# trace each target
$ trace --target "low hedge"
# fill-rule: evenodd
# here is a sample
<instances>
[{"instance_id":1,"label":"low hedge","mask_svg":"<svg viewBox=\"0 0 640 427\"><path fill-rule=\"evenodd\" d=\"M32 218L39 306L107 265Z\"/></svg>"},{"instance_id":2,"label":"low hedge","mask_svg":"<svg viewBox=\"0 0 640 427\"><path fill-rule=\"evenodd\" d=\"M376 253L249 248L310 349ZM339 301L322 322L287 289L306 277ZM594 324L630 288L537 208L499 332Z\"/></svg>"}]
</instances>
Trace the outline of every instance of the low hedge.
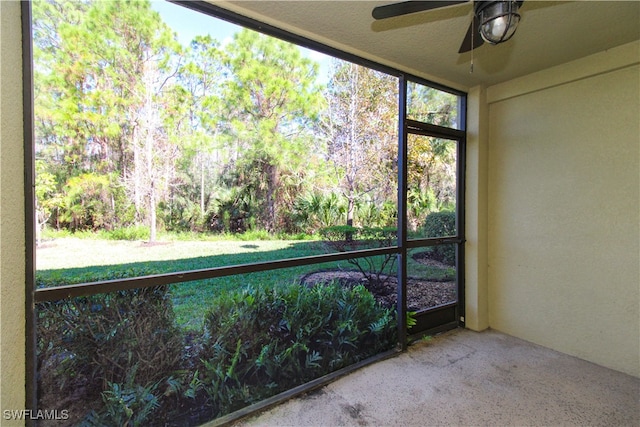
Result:
<instances>
[{"instance_id":1,"label":"low hedge","mask_svg":"<svg viewBox=\"0 0 640 427\"><path fill-rule=\"evenodd\" d=\"M253 288L221 296L212 303L212 308L206 316L203 351L200 358L204 361L204 388L211 402L216 404L215 413L221 415L289 389L394 347L397 341L395 313L378 305L370 292L361 286L345 288L335 284L307 287L294 284L278 289Z\"/></svg>"},{"instance_id":2,"label":"low hedge","mask_svg":"<svg viewBox=\"0 0 640 427\"><path fill-rule=\"evenodd\" d=\"M431 212L425 219L424 231L425 237L443 237L456 235L456 213L452 211ZM449 265L455 265L455 261L456 253L454 244L449 244L432 247L432 253L434 257L440 261Z\"/></svg>"},{"instance_id":3,"label":"low hedge","mask_svg":"<svg viewBox=\"0 0 640 427\"><path fill-rule=\"evenodd\" d=\"M395 312L381 307L364 287L344 288L337 284L309 286L293 283L276 288L259 286L222 294L210 302L201 334L186 333L175 326L171 296L166 285L38 304L37 333L39 403L51 409L66 409L73 403L72 423L95 426L116 425L198 425L394 347L397 341Z\"/></svg>"}]
</instances>

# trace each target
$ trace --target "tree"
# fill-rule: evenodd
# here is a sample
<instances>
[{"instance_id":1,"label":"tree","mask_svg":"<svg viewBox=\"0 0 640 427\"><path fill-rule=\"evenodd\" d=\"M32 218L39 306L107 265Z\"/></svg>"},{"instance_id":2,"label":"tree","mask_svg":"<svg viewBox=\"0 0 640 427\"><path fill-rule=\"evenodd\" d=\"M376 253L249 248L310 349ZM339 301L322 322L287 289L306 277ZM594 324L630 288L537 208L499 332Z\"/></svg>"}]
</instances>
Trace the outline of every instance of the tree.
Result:
<instances>
[{"instance_id":1,"label":"tree","mask_svg":"<svg viewBox=\"0 0 640 427\"><path fill-rule=\"evenodd\" d=\"M208 35L196 37L185 52L185 59L179 70L176 83L173 87L170 95L173 99L163 111L163 119L170 140L175 144L180 146L180 155L177 165L178 178L171 188L168 203L170 208L169 221L178 221L180 226L187 226L192 230L201 228L215 188L217 177L222 170L225 154L222 148L222 128L224 124L221 115L222 107L221 92L224 80L223 69L223 54L217 42Z\"/></svg>"},{"instance_id":2,"label":"tree","mask_svg":"<svg viewBox=\"0 0 640 427\"><path fill-rule=\"evenodd\" d=\"M317 158L316 153L322 150L319 141L311 131L322 103L321 90L315 82L318 71L318 65L303 57L296 46L249 30L243 30L235 35L233 42L227 46L225 63L229 73L229 78L224 95L227 102L225 114L230 123L227 132L229 137L227 148L233 153L231 183L256 196L257 204L255 213L259 223L271 232L284 225L283 213L289 209L305 182L306 173Z\"/></svg>"},{"instance_id":3,"label":"tree","mask_svg":"<svg viewBox=\"0 0 640 427\"><path fill-rule=\"evenodd\" d=\"M34 58L36 73L36 152L56 166L56 173L58 183L69 182L72 178L89 173L111 178L115 175L128 187L136 212L136 221L148 221L155 238L155 210L170 177L174 155L158 113L167 102L165 90L169 87L179 65L180 48L171 32L147 1L73 2L35 1L34 6ZM112 221L117 222L126 206L118 206Z\"/></svg>"},{"instance_id":4,"label":"tree","mask_svg":"<svg viewBox=\"0 0 640 427\"><path fill-rule=\"evenodd\" d=\"M434 88L413 82L409 82L407 86L407 103L408 109L407 114L410 119L445 127L456 128L458 117L459 96Z\"/></svg>"},{"instance_id":5,"label":"tree","mask_svg":"<svg viewBox=\"0 0 640 427\"><path fill-rule=\"evenodd\" d=\"M47 165L44 161L35 159L35 187L34 191L35 199L36 244L40 244L41 240L42 230L53 214L60 202L59 201L60 196L57 192L57 184L55 175L48 171Z\"/></svg>"},{"instance_id":6,"label":"tree","mask_svg":"<svg viewBox=\"0 0 640 427\"><path fill-rule=\"evenodd\" d=\"M322 119L323 127L327 141L329 158L338 170L340 190L347 201L347 226L353 226L356 203L367 194L374 204L382 205L387 200L395 200L397 148L397 79L374 70L351 63L336 61L334 65L334 72L327 90L328 107L325 111Z\"/></svg>"},{"instance_id":7,"label":"tree","mask_svg":"<svg viewBox=\"0 0 640 427\"><path fill-rule=\"evenodd\" d=\"M451 207L456 202L456 141L418 135L410 135L408 142L408 221L411 228L415 230L422 226L427 215L432 212ZM408 88L408 116L413 119L445 127L455 127L458 113L458 96L446 92L415 83L409 83Z\"/></svg>"}]
</instances>

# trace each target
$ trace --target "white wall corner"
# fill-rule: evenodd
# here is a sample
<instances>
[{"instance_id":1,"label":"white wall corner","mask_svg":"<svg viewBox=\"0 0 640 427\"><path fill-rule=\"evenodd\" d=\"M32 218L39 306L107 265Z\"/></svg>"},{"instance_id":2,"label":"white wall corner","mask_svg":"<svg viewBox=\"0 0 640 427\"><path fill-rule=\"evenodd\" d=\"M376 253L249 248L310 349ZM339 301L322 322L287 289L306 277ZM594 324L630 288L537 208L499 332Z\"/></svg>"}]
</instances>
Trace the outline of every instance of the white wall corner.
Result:
<instances>
[{"instance_id":1,"label":"white wall corner","mask_svg":"<svg viewBox=\"0 0 640 427\"><path fill-rule=\"evenodd\" d=\"M488 178L487 174L488 156L488 105L486 101L486 88L482 86L477 86L469 89L467 101L467 131L465 213L465 324L467 328L477 331L486 329L489 325L488 300L487 216Z\"/></svg>"},{"instance_id":2,"label":"white wall corner","mask_svg":"<svg viewBox=\"0 0 640 427\"><path fill-rule=\"evenodd\" d=\"M562 85L612 71L640 64L640 39L623 45L619 46L563 64L553 67L502 83L487 88L487 103L490 104L519 96Z\"/></svg>"}]
</instances>

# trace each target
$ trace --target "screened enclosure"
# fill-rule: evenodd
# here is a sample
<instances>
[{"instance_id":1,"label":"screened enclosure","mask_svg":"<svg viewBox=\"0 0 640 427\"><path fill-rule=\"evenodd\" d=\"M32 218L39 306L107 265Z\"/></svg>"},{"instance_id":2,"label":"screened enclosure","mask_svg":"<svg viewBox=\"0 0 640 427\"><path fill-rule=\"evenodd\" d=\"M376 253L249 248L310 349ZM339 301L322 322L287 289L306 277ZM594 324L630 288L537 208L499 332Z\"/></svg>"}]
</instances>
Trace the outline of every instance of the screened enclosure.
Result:
<instances>
[{"instance_id":1,"label":"screened enclosure","mask_svg":"<svg viewBox=\"0 0 640 427\"><path fill-rule=\"evenodd\" d=\"M411 339L463 324L465 95L200 2L159 7L156 3L35 1L23 6L30 17L23 30L31 38L32 112L27 168L33 171L33 271L27 287L34 304L29 321L31 367L30 395L33 408L69 410L69 424L196 425L215 419L222 422L321 384L342 374L405 349ZM194 32L200 19L206 28L224 28L225 32L186 33L185 24Z\"/></svg>"}]
</instances>

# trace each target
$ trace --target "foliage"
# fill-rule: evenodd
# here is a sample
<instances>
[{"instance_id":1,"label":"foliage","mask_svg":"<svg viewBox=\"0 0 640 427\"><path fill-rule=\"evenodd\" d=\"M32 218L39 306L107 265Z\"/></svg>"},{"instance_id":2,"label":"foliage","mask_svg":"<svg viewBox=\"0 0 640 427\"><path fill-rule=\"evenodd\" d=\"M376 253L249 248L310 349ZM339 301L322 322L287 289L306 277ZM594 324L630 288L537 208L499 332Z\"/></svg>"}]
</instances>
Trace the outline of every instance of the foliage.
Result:
<instances>
[{"instance_id":1,"label":"foliage","mask_svg":"<svg viewBox=\"0 0 640 427\"><path fill-rule=\"evenodd\" d=\"M176 153L162 129L163 124L157 112L166 101L163 86L174 84L174 63L169 59L180 50L168 27L151 8L150 2L128 2L120 1L98 2L48 1L33 2L34 24L34 53L36 90L35 107L37 117L35 129L36 148L41 158L54 165L58 181L68 186L63 223L54 225L73 228L114 228L120 225L117 218L128 218L128 205L134 205L136 222L147 222L154 238L157 202L166 191ZM98 213L89 211L78 192L89 177L94 181L107 178L112 182L123 183L129 194L129 203L116 204L112 195L110 207L103 192L101 205L96 208L109 206L109 216L98 217Z\"/></svg>"},{"instance_id":2,"label":"foliage","mask_svg":"<svg viewBox=\"0 0 640 427\"><path fill-rule=\"evenodd\" d=\"M342 60L335 60L326 85L319 83L319 66L294 45L247 30L238 31L225 46L208 35L199 35L184 46L148 2L39 0L33 2L36 166L37 225L74 230L112 230L133 225L148 227L151 242L163 227L172 231L239 233L259 229L273 234L302 232L311 233L335 224L382 227L394 224L397 174L397 78ZM409 187L419 193L409 217L410 225L417 227L428 211L452 202L452 144L424 139L409 146ZM432 123L450 127L456 119L456 96L413 84L410 103L421 116L436 117Z\"/></svg>"},{"instance_id":3,"label":"foliage","mask_svg":"<svg viewBox=\"0 0 640 427\"><path fill-rule=\"evenodd\" d=\"M410 119L416 120L440 126L456 128L458 118L458 99L457 95L449 93L417 83L411 82L407 85L408 110L407 114Z\"/></svg>"},{"instance_id":4,"label":"foliage","mask_svg":"<svg viewBox=\"0 0 640 427\"><path fill-rule=\"evenodd\" d=\"M41 235L43 226L51 217L57 207L60 203L60 196L57 192L57 181L55 175L48 170L49 168L46 162L36 158L35 163L35 186L34 190L36 215L36 223L37 243L39 243L43 235Z\"/></svg>"},{"instance_id":5,"label":"foliage","mask_svg":"<svg viewBox=\"0 0 640 427\"><path fill-rule=\"evenodd\" d=\"M412 311L407 311L406 314L406 322L407 330L409 330L413 327L417 325L416 312Z\"/></svg>"},{"instance_id":6,"label":"foliage","mask_svg":"<svg viewBox=\"0 0 640 427\"><path fill-rule=\"evenodd\" d=\"M150 231L148 227L137 225L139 226L132 225L134 226L123 227L117 228L113 230L100 233L104 237L111 240L125 240L129 241L142 240L148 240L150 235Z\"/></svg>"},{"instance_id":7,"label":"foliage","mask_svg":"<svg viewBox=\"0 0 640 427\"><path fill-rule=\"evenodd\" d=\"M326 194L318 192L304 194L297 199L293 206L294 218L299 227L312 234L316 233L323 228L346 222L346 205L342 202L337 194L333 192Z\"/></svg>"},{"instance_id":8,"label":"foliage","mask_svg":"<svg viewBox=\"0 0 640 427\"><path fill-rule=\"evenodd\" d=\"M331 226L321 229L320 234L332 247L340 252L355 250L365 247L371 248L374 247L388 247L393 245L396 239L397 231L397 227L365 227L343 226Z\"/></svg>"},{"instance_id":9,"label":"foliage","mask_svg":"<svg viewBox=\"0 0 640 427\"><path fill-rule=\"evenodd\" d=\"M335 284L310 288L293 284L279 289L257 287L222 295L211 302L211 309L205 320L205 343L201 356L204 365L202 382L216 413L221 415L291 388L393 347L396 341L395 315L376 304L372 295L361 286L348 289Z\"/></svg>"},{"instance_id":10,"label":"foliage","mask_svg":"<svg viewBox=\"0 0 640 427\"><path fill-rule=\"evenodd\" d=\"M170 259L171 261L152 261L132 262L139 259L141 249L138 244L123 243L116 245L109 245L110 250L102 251L99 263L104 265L90 264L91 258L76 261L87 261L84 267L70 268L40 269L36 275L36 287L39 288L109 280L200 269L319 255L326 251L321 242L305 240L284 241L274 240L274 236L261 232L262 237L268 236L270 240L255 240L259 236L254 233L239 235L210 235L211 241L222 243L208 245L205 253L202 245L190 245L180 241L175 245L168 244L155 247L156 253L161 250L162 259ZM184 283L171 286L171 296L174 303L176 322L181 328L194 329L201 326L203 316L208 307L208 301L217 294L232 289L247 285L247 278L243 276L231 276L222 278ZM250 280L269 286L277 286L282 282L288 282L293 275L304 275L314 266L303 266L292 269L254 273ZM91 247L90 244L79 241L80 248Z\"/></svg>"},{"instance_id":11,"label":"foliage","mask_svg":"<svg viewBox=\"0 0 640 427\"><path fill-rule=\"evenodd\" d=\"M394 245L397 238L397 227L363 227L341 226L333 226L322 229L320 233L325 240L325 242L333 251L346 252L366 248L374 248L389 247ZM387 254L382 256L382 261L378 262L376 257L349 258L347 262L355 266L362 274L366 279L370 288L373 289L387 282L392 271L397 258L395 254Z\"/></svg>"},{"instance_id":12,"label":"foliage","mask_svg":"<svg viewBox=\"0 0 640 427\"><path fill-rule=\"evenodd\" d=\"M297 46L248 30L242 30L235 34L233 40L226 48L225 66L229 71L229 77L223 95L226 100L226 115L232 119L228 125L229 147L237 153L236 159L229 163L227 185L236 188L246 201L250 195L249 213L256 221L256 225L271 232L291 230L290 206L305 184L305 178L311 161L317 159L316 152L320 149L311 132L322 103L320 88L315 81L318 71L318 65L303 57Z\"/></svg>"},{"instance_id":13,"label":"foliage","mask_svg":"<svg viewBox=\"0 0 640 427\"><path fill-rule=\"evenodd\" d=\"M397 187L396 183L397 169L397 81L390 76L365 67L341 61L335 61L332 75L326 91L327 107L323 112L321 122L323 134L327 141L328 157L334 165L340 192L346 201L346 225L354 225L354 216L357 203L368 197L376 206L394 198Z\"/></svg>"},{"instance_id":14,"label":"foliage","mask_svg":"<svg viewBox=\"0 0 640 427\"><path fill-rule=\"evenodd\" d=\"M424 224L424 220L428 214L436 209L437 200L435 194L431 188L429 188L425 191L416 188L412 188L407 191L407 218L409 230L416 231Z\"/></svg>"},{"instance_id":15,"label":"foliage","mask_svg":"<svg viewBox=\"0 0 640 427\"><path fill-rule=\"evenodd\" d=\"M431 212L450 208L455 205L456 195L456 145L454 141L419 135L409 135L408 141L407 168L408 191L407 195L409 204L407 213L410 227L416 230L423 222L426 215Z\"/></svg>"},{"instance_id":16,"label":"foliage","mask_svg":"<svg viewBox=\"0 0 640 427\"><path fill-rule=\"evenodd\" d=\"M356 204L356 207L354 219L354 225L358 225L363 227L376 228L395 228L395 224L397 223L397 206L395 202L388 200L379 205L368 198L363 198L365 199Z\"/></svg>"},{"instance_id":17,"label":"foliage","mask_svg":"<svg viewBox=\"0 0 640 427\"><path fill-rule=\"evenodd\" d=\"M107 426L130 426L135 427L144 425L150 416L160 405L159 397L154 394L158 388L158 383L153 384L146 386L142 386L134 382L137 366L133 367L125 385L108 382L106 390L101 393L102 399L104 406L100 412L93 411L85 418L85 424L98 427Z\"/></svg>"},{"instance_id":18,"label":"foliage","mask_svg":"<svg viewBox=\"0 0 640 427\"><path fill-rule=\"evenodd\" d=\"M133 408L136 415L156 397L160 405L150 413L144 424L155 425L180 414L179 425L204 423L220 412L224 403L236 408L263 398L266 394L253 394L253 378L262 378L256 393L273 393L279 390L271 384L272 377L265 379L267 367L279 387L288 387L284 380L306 371L319 373L329 357L346 361L349 349L360 359L381 350L385 339L391 347L395 341L387 334L394 334L394 315L371 303L369 293L361 287L356 290L342 289L338 286L307 288L291 282L291 277L300 277L319 268L313 265L172 285L167 295L164 290L146 295L140 291L125 291L58 302L37 303L39 391L54 396L54 402L64 404L65 400L57 396L80 395L103 404L92 417L94 424L117 425L117 417L127 417L127 408ZM51 286L219 266L244 264L261 260L301 257L324 252L320 242L256 242L249 244L239 240L216 255L193 257L194 249L203 245L159 246L172 255L172 261L146 262L107 266L38 271L38 286ZM449 280L454 271L414 263L410 270L416 275L437 280ZM164 363L155 363L153 375L144 372L146 362L168 354L172 348L181 354L173 368ZM393 231L370 230L355 237L370 236L369 245L389 245L382 237L393 239ZM240 339L238 362L231 373L259 373L249 377L249 387L240 387L232 375L227 378ZM117 256L128 260L139 249L138 245L122 242L107 257ZM269 343L277 339L285 339L265 350L263 358L259 358L262 347L246 350L263 337ZM343 351L322 347L318 333L331 327L339 331L325 334L325 342ZM311 344L293 338L296 330L311 331ZM212 400L216 392L235 398L234 402ZM373 342L356 333L356 329L377 334ZM300 362L297 368L277 364L288 358ZM217 326L217 336L208 325L203 334L203 317ZM260 370L250 365L249 353L262 363ZM314 361L314 354L295 342L317 351L324 361ZM363 340L357 349L349 344L357 335ZM179 330L168 327L174 311ZM334 228L335 235L344 238L345 226ZM205 353L220 365L204 364ZM96 359L87 366L82 363L90 354ZM336 269L349 264L333 263L328 268ZM408 312L407 323L410 327L415 319ZM224 382L213 383L214 378L225 378ZM279 372L285 373L288 377L280 381ZM112 370L119 375L100 374ZM375 257L376 268L382 257ZM174 333L178 333L180 338L169 338ZM224 342L224 349L218 346L216 342ZM359 247L356 240L349 245ZM217 249L219 244L206 245Z\"/></svg>"},{"instance_id":19,"label":"foliage","mask_svg":"<svg viewBox=\"0 0 640 427\"><path fill-rule=\"evenodd\" d=\"M298 226L309 233L314 234L330 228L347 222L348 200L334 192L326 194L317 192L306 194L296 200L293 207L294 217ZM392 227L397 222L397 207L394 202L386 201L379 206L369 197L365 195L354 203L351 220L353 226L361 226L365 229Z\"/></svg>"},{"instance_id":20,"label":"foliage","mask_svg":"<svg viewBox=\"0 0 640 427\"><path fill-rule=\"evenodd\" d=\"M156 382L175 369L180 358L181 337L175 325L172 304L167 286L159 286L42 303L38 305L37 340L39 362L50 367L42 372L40 380L50 386L57 383L58 393L71 393L78 383L84 383L90 393L98 393L110 384L150 384ZM52 363L61 355L66 355L61 364Z\"/></svg>"},{"instance_id":21,"label":"foliage","mask_svg":"<svg viewBox=\"0 0 640 427\"><path fill-rule=\"evenodd\" d=\"M426 237L441 237L452 236L456 234L456 213L453 211L442 211L440 212L433 212L428 215L425 220L424 232ZM451 244L446 245L437 245L432 248L432 253L436 259L450 265L455 265L455 246Z\"/></svg>"},{"instance_id":22,"label":"foliage","mask_svg":"<svg viewBox=\"0 0 640 427\"><path fill-rule=\"evenodd\" d=\"M67 225L72 230L96 230L114 223L115 212L112 206L112 186L107 176L87 173L70 178L64 186L58 221Z\"/></svg>"}]
</instances>

